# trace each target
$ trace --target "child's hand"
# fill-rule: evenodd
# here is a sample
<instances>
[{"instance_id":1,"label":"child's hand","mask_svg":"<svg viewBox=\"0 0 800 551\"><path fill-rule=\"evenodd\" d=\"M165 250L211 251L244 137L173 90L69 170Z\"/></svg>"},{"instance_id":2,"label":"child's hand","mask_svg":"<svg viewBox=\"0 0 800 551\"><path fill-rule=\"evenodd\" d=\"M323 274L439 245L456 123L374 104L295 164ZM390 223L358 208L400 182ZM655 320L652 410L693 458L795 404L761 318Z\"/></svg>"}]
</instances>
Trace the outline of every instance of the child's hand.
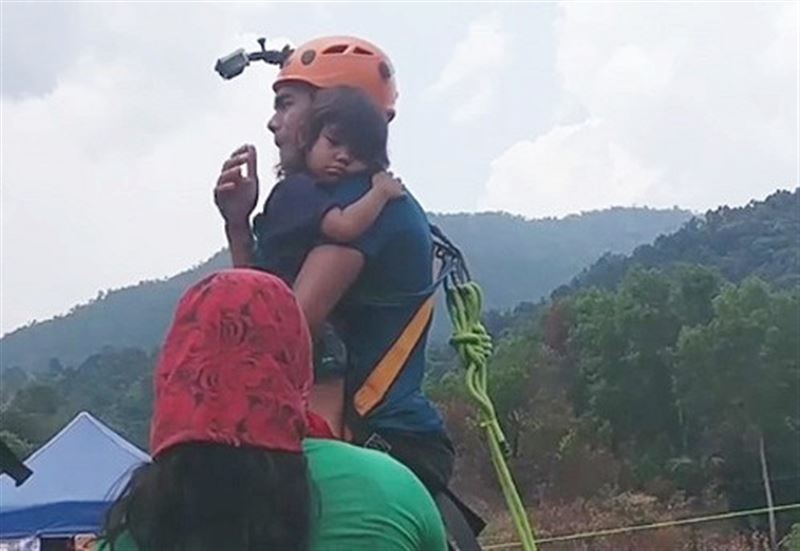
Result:
<instances>
[{"instance_id":1,"label":"child's hand","mask_svg":"<svg viewBox=\"0 0 800 551\"><path fill-rule=\"evenodd\" d=\"M372 186L385 196L388 200L396 199L405 196L406 192L405 187L399 177L395 177L393 173L389 171L383 171L375 174L372 178Z\"/></svg>"}]
</instances>

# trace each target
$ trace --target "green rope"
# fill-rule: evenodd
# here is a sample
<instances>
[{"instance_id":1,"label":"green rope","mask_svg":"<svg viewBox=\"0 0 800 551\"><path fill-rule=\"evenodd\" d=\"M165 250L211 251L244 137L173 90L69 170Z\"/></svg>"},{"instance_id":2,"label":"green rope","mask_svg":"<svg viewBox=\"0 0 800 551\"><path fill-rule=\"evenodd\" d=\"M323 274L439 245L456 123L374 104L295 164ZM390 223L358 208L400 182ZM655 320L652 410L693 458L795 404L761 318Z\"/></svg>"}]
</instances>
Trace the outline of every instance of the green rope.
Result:
<instances>
[{"instance_id":1,"label":"green rope","mask_svg":"<svg viewBox=\"0 0 800 551\"><path fill-rule=\"evenodd\" d=\"M470 394L478 404L480 424L486 432L491 458L494 466L515 527L525 551L536 551L537 547L527 514L513 480L511 473L505 460L509 453L509 447L498 421L494 407L488 394L488 361L492 351L492 341L481 321L481 315L483 296L480 288L475 282L469 281L462 284L447 287L447 303L454 330L451 343L456 349L466 370L466 382Z\"/></svg>"}]
</instances>

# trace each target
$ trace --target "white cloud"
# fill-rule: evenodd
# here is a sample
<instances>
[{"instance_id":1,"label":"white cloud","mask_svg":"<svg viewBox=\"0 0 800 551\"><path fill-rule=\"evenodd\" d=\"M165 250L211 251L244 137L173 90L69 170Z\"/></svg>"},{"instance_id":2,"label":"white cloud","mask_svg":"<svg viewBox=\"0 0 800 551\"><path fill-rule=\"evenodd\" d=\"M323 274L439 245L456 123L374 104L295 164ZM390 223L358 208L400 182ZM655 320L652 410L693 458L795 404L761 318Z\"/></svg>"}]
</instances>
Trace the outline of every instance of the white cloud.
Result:
<instances>
[{"instance_id":1,"label":"white cloud","mask_svg":"<svg viewBox=\"0 0 800 551\"><path fill-rule=\"evenodd\" d=\"M488 111L495 93L493 82L494 78L508 63L508 37L502 28L500 17L496 12L481 18L470 25L466 37L457 43L449 60L443 69L439 77L430 87L430 92L438 98L447 97L453 104L451 119L457 123L467 123L475 120Z\"/></svg>"},{"instance_id":2,"label":"white cloud","mask_svg":"<svg viewBox=\"0 0 800 551\"><path fill-rule=\"evenodd\" d=\"M488 111L494 95L494 90L492 84L487 81L481 81L474 86L472 94L463 101L455 106L451 114L451 120L458 124L468 123L477 119Z\"/></svg>"},{"instance_id":3,"label":"white cloud","mask_svg":"<svg viewBox=\"0 0 800 551\"><path fill-rule=\"evenodd\" d=\"M312 5L248 3L28 3L2 3L0 220L0 332L35 318L46 318L107 289L173 273L211 254L225 243L220 220L211 200L211 186L223 158L244 141L259 144L262 184L267 188L274 151L264 124L270 113L269 81L275 70L262 65L231 82L222 81L211 69L216 58L239 47L256 47L254 32L278 30L300 40L332 32L370 36L391 54L399 73L404 114L393 125L394 164L406 173L429 208L468 208L494 150L530 135L495 161L482 206L545 215L619 203L703 205L756 197L794 175L797 53L797 6L754 4L567 4L557 21L557 57L552 57L548 18L554 7L540 4L499 6L487 16L485 6L465 5L455 19L448 6L438 10L338 4L329 18ZM410 44L404 22L413 20L418 43L449 56L432 84L426 80L432 58ZM442 30L464 18L474 23L458 30L461 40L445 45ZM548 81L556 64L562 91ZM526 22L534 21L536 30L522 36ZM448 114L458 125L439 124Z\"/></svg>"},{"instance_id":4,"label":"white cloud","mask_svg":"<svg viewBox=\"0 0 800 551\"><path fill-rule=\"evenodd\" d=\"M529 215L556 214L616 204L678 205L699 210L713 207L722 202L741 204L782 187L796 187L797 151L798 4L590 4L564 3L557 22L557 67L565 93L563 113L584 112L587 122L558 121L542 136L515 144L496 160L480 206L507 210Z\"/></svg>"},{"instance_id":5,"label":"white cloud","mask_svg":"<svg viewBox=\"0 0 800 551\"><path fill-rule=\"evenodd\" d=\"M657 180L658 174L639 165L625 149L613 141L607 124L599 120L590 120L580 124L559 126L533 141L518 142L492 163L491 174L483 201L485 208L517 211L533 217L560 216L579 211L595 209L611 204L636 204Z\"/></svg>"},{"instance_id":6,"label":"white cloud","mask_svg":"<svg viewBox=\"0 0 800 551\"><path fill-rule=\"evenodd\" d=\"M223 19L217 7L185 9L182 5L75 5L70 18L85 34L71 46L74 56L45 68L53 73L15 88L2 96L2 214L0 222L2 251L0 330L5 332L34 318L43 319L95 295L97 290L127 285L139 280L173 274L210 255L224 245L222 223L212 201L213 180L225 157L243 142L269 144L265 124L272 100L264 76L275 70L260 66L244 77L227 83L212 71L215 58L241 45L256 48L255 36L244 31L244 22L256 15L264 16L270 8L248 6L226 11ZM267 188L275 155L272 147L260 149L263 186ZM176 29L191 28L197 35L176 37ZM37 31L44 47L47 27ZM16 69L3 65L3 75Z\"/></svg>"}]
</instances>

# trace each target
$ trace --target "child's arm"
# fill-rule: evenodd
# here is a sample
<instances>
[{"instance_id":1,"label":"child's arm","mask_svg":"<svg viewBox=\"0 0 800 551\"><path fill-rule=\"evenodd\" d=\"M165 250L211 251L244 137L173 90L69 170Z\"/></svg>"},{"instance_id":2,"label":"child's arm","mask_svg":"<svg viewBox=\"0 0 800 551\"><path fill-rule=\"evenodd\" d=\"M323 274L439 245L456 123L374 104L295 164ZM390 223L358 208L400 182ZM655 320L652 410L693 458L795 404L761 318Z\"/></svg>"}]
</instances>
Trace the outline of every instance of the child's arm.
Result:
<instances>
[{"instance_id":1,"label":"child's arm","mask_svg":"<svg viewBox=\"0 0 800 551\"><path fill-rule=\"evenodd\" d=\"M371 189L357 201L343 209L335 208L329 210L322 220L321 231L328 238L341 243L351 242L359 237L368 230L377 219L385 205L390 201L405 195L404 187L401 181L390 173L381 172L373 176Z\"/></svg>"}]
</instances>

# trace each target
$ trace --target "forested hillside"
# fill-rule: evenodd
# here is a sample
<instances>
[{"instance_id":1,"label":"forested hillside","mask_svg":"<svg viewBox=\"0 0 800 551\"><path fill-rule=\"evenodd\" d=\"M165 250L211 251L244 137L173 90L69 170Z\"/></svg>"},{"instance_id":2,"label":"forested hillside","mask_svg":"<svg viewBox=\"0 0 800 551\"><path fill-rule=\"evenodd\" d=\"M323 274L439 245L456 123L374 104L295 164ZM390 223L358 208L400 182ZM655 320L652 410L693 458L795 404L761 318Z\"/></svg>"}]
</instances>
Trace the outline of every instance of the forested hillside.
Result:
<instances>
[{"instance_id":1,"label":"forested hillside","mask_svg":"<svg viewBox=\"0 0 800 551\"><path fill-rule=\"evenodd\" d=\"M524 300L536 301L608 251L623 253L664 233L673 231L689 218L689 213L681 210L610 209L560 219L530 220L503 214L482 214L432 215L431 219L465 250L474 273L481 281L487 293L490 308L506 308ZM159 344L180 295L187 286L213 271L228 266L227 251L221 251L209 260L174 277L101 293L87 304L76 306L68 314L19 329L0 339L2 350L1 370L17 366L29 371L45 370L51 359L56 358L65 365L74 367L105 346L150 348ZM440 311L435 333L440 339L446 335Z\"/></svg>"}]
</instances>

